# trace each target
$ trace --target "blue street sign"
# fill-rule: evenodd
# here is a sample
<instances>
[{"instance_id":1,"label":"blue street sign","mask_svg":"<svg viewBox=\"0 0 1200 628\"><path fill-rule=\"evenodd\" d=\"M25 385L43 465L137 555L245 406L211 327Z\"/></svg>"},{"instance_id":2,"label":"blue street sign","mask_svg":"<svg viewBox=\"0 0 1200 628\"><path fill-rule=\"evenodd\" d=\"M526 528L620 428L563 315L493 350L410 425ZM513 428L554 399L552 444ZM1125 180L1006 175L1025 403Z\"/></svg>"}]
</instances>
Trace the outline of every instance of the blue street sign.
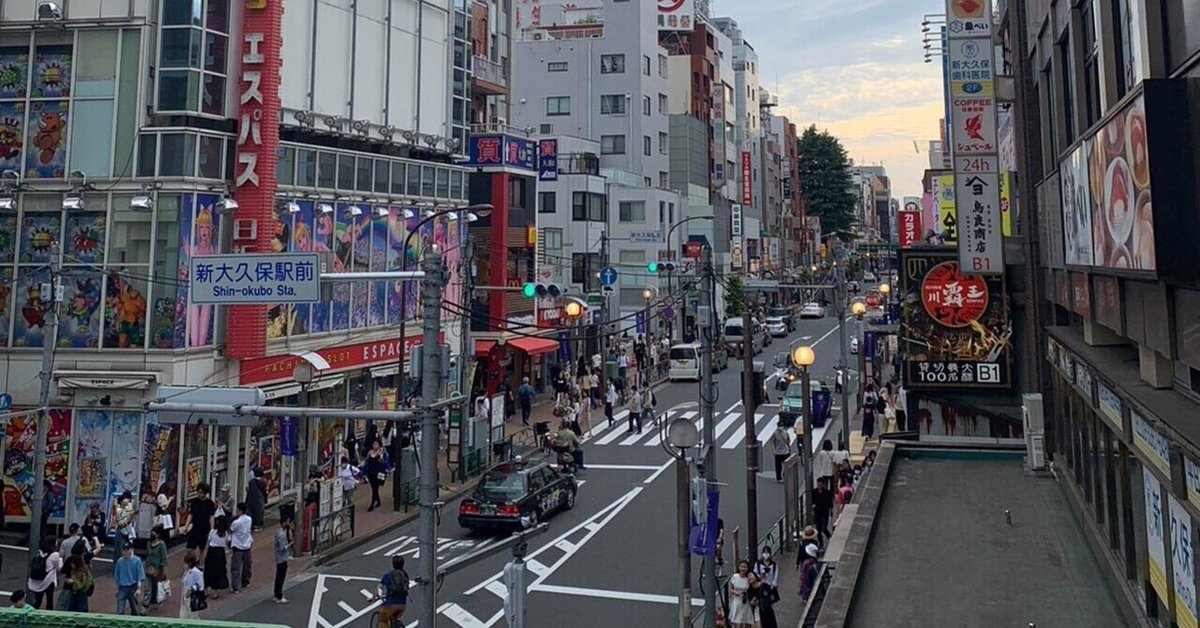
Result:
<instances>
[{"instance_id":1,"label":"blue street sign","mask_svg":"<svg viewBox=\"0 0 1200 628\"><path fill-rule=\"evenodd\" d=\"M0 411L5 411L10 409L12 405L12 399L11 395L7 393L2 393L4 394L0 394Z\"/></svg>"},{"instance_id":2,"label":"blue street sign","mask_svg":"<svg viewBox=\"0 0 1200 628\"><path fill-rule=\"evenodd\" d=\"M673 308L668 307L662 311L662 315L665 320L673 320L675 317L675 312Z\"/></svg>"},{"instance_id":3,"label":"blue street sign","mask_svg":"<svg viewBox=\"0 0 1200 628\"><path fill-rule=\"evenodd\" d=\"M618 279L618 272L614 267L606 266L600 270L600 281L602 286L611 286L616 284Z\"/></svg>"},{"instance_id":4,"label":"blue street sign","mask_svg":"<svg viewBox=\"0 0 1200 628\"><path fill-rule=\"evenodd\" d=\"M640 311L635 314L636 328L636 332L639 334L646 334L646 316L645 311Z\"/></svg>"}]
</instances>

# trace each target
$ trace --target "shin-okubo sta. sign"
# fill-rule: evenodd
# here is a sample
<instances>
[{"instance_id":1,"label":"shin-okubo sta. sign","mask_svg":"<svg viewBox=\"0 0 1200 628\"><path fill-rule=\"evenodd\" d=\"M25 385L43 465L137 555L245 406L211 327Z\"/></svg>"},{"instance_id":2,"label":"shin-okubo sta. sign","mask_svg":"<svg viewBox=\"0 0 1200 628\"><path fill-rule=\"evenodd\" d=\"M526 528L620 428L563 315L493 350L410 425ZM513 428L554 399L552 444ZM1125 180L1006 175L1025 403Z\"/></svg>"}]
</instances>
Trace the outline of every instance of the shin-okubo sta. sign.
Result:
<instances>
[{"instance_id":1,"label":"shin-okubo sta. sign","mask_svg":"<svg viewBox=\"0 0 1200 628\"><path fill-rule=\"evenodd\" d=\"M315 253L284 253L280 254L235 254L196 256L191 258L189 299L192 304L316 303L321 302L320 289L319 255Z\"/></svg>"},{"instance_id":2,"label":"shin-okubo sta. sign","mask_svg":"<svg viewBox=\"0 0 1200 628\"><path fill-rule=\"evenodd\" d=\"M952 252L910 249L901 251L901 280L903 317L902 352L905 357L905 384L912 388L1009 388L1012 383L1011 350L1012 321L1003 277L963 273Z\"/></svg>"},{"instance_id":3,"label":"shin-okubo sta. sign","mask_svg":"<svg viewBox=\"0 0 1200 628\"><path fill-rule=\"evenodd\" d=\"M950 142L955 172L955 196L957 212L959 264L966 271L982 275L1003 275L1003 220L1001 215L998 131L991 21L991 0L946 0L947 28L946 53L950 100Z\"/></svg>"}]
</instances>

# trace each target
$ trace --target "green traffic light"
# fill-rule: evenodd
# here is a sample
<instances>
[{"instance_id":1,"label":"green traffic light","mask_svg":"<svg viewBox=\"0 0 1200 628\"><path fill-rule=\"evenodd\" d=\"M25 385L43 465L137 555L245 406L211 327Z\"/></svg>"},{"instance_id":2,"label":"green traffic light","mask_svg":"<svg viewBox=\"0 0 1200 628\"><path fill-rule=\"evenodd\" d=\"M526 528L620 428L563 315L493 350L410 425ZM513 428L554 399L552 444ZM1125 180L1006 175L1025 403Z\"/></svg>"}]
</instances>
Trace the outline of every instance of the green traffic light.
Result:
<instances>
[{"instance_id":1,"label":"green traffic light","mask_svg":"<svg viewBox=\"0 0 1200 628\"><path fill-rule=\"evenodd\" d=\"M648 271L651 273L657 273L659 269L659 264L656 262L650 262L647 266Z\"/></svg>"},{"instance_id":2,"label":"green traffic light","mask_svg":"<svg viewBox=\"0 0 1200 628\"><path fill-rule=\"evenodd\" d=\"M533 298L536 293L536 285L532 283L525 283L522 291L524 296L528 298Z\"/></svg>"}]
</instances>

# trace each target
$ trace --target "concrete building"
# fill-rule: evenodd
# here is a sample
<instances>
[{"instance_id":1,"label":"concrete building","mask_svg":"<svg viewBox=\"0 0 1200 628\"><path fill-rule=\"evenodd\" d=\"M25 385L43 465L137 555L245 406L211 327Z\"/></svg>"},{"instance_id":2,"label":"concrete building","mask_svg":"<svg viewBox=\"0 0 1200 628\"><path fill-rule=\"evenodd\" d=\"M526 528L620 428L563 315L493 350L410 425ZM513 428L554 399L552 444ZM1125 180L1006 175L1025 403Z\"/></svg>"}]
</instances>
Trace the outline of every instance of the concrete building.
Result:
<instances>
[{"instance_id":1,"label":"concrete building","mask_svg":"<svg viewBox=\"0 0 1200 628\"><path fill-rule=\"evenodd\" d=\"M747 268L754 271L760 263L764 253L761 238L763 215L763 202L761 189L763 149L762 140L762 117L760 103L759 63L757 52L743 37L742 31L734 19L725 16L712 19L712 24L729 38L732 51L730 63L734 78L732 106L727 113L734 114L733 135L734 145L733 160L734 201L742 205L742 220L745 237L745 255Z\"/></svg>"},{"instance_id":2,"label":"concrete building","mask_svg":"<svg viewBox=\"0 0 1200 628\"><path fill-rule=\"evenodd\" d=\"M38 2L7 2L0 9L0 63L12 80L0 91L0 109L10 131L1 137L4 196L13 202L0 230L14 235L0 253L2 285L0 387L18 408L36 407L47 299L40 288L53 257L60 256L65 296L53 376L51 441L57 460L47 477L53 488L52 522L81 520L88 504L130 489L143 505L138 531L149 531L154 494L163 489L186 500L200 481L232 484L239 499L250 468L262 469L271 502L296 494L310 463L332 472L333 456L347 439L365 435L366 425L337 420L266 420L254 428L159 424L140 411L165 383L262 386L271 404L334 407L395 407L400 349L421 342L416 324L402 340L395 325L416 312L415 286L384 282L339 285L331 302L311 304L196 305L187 296L203 277L189 277L191 259L219 252L331 252L336 270L396 269L430 241L456 247L463 231L443 219L403 246L420 210L461 207L468 197L467 170L454 163L465 147L463 127L453 116L455 67L456 7L450 0L399 0L371 5L344 0L287 4L197 0L181 2L77 0L59 3L61 18L38 19ZM5 457L24 456L31 419L20 416L8 421ZM321 357L322 372L303 390L291 373L306 351ZM9 522L29 516L25 501L4 500ZM14 485L5 494L25 495L26 486ZM459 302L457 287L450 287L447 302Z\"/></svg>"}]
</instances>

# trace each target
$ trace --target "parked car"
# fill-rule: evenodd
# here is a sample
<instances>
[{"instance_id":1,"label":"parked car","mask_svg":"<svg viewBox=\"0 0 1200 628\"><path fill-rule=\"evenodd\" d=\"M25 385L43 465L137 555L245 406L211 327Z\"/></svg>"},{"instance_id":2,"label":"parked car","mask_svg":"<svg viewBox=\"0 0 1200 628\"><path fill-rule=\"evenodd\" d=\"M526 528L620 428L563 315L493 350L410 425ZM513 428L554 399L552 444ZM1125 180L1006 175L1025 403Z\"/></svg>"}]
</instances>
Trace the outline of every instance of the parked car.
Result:
<instances>
[{"instance_id":1,"label":"parked car","mask_svg":"<svg viewBox=\"0 0 1200 628\"><path fill-rule=\"evenodd\" d=\"M863 273L863 281L869 283L873 283L878 282L878 277L872 272L868 271Z\"/></svg>"},{"instance_id":2,"label":"parked car","mask_svg":"<svg viewBox=\"0 0 1200 628\"><path fill-rule=\"evenodd\" d=\"M789 333L795 330L796 324L791 308L786 307L773 307L768 310L769 317L778 317L782 318L787 327Z\"/></svg>"},{"instance_id":3,"label":"parked car","mask_svg":"<svg viewBox=\"0 0 1200 628\"><path fill-rule=\"evenodd\" d=\"M825 314L825 309L820 303L806 303L801 310L800 316L802 319L807 318L824 318Z\"/></svg>"},{"instance_id":4,"label":"parked car","mask_svg":"<svg viewBox=\"0 0 1200 628\"><path fill-rule=\"evenodd\" d=\"M798 420L802 419L805 405L805 401L803 393L803 382L799 381L791 381L788 385L780 402L779 419L780 424L787 428L792 428Z\"/></svg>"},{"instance_id":5,"label":"parked car","mask_svg":"<svg viewBox=\"0 0 1200 628\"><path fill-rule=\"evenodd\" d=\"M727 320L724 326L723 331L726 341L726 346L730 354L734 356L741 356L743 346L745 342L750 342L752 347L752 353L756 354L760 352L762 347L762 341L761 336L757 336L752 332L745 336L742 323L742 318L738 317Z\"/></svg>"},{"instance_id":6,"label":"parked car","mask_svg":"<svg viewBox=\"0 0 1200 628\"><path fill-rule=\"evenodd\" d=\"M772 316L767 319L766 326L770 335L777 337L784 337L788 335L789 330L783 316Z\"/></svg>"},{"instance_id":7,"label":"parked car","mask_svg":"<svg viewBox=\"0 0 1200 628\"><path fill-rule=\"evenodd\" d=\"M545 518L560 510L571 510L575 505L578 486L573 475L559 472L547 462L508 461L500 464L486 471L471 495L460 502L458 520L460 526L474 531L495 529L516 530L535 526Z\"/></svg>"}]
</instances>

